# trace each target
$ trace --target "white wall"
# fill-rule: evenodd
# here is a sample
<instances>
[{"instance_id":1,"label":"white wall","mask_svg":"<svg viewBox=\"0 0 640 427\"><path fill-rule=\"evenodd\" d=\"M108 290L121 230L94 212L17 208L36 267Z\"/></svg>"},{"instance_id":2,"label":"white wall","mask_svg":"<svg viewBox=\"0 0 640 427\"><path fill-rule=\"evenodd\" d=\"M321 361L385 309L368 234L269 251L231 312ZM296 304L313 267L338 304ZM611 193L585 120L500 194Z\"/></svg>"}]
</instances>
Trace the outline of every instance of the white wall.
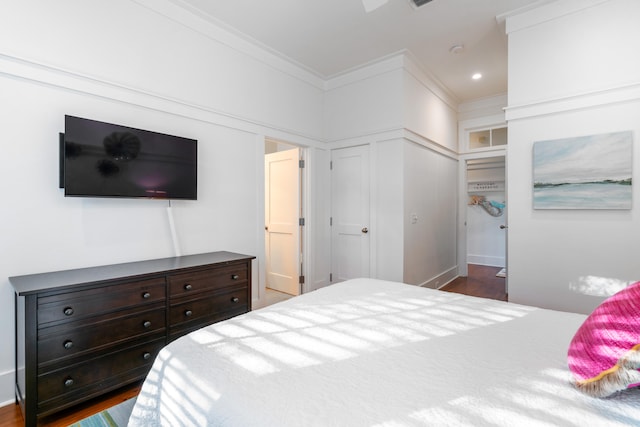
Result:
<instances>
[{"instance_id":1,"label":"white wall","mask_svg":"<svg viewBox=\"0 0 640 427\"><path fill-rule=\"evenodd\" d=\"M333 148L366 144L370 146L372 179L371 186L371 272L373 277L435 287L440 286L454 277L457 271L456 253L457 185L457 119L455 101L447 92L440 88L421 71L407 52L400 54L328 81L325 114L329 146ZM414 212L419 219L413 224L411 216Z\"/></svg>"},{"instance_id":2,"label":"white wall","mask_svg":"<svg viewBox=\"0 0 640 427\"><path fill-rule=\"evenodd\" d=\"M371 245L375 255L375 277L434 288L442 286L457 275L456 241L457 203L457 175L458 161L452 156L445 155L431 148L405 138L377 142L375 146L373 193L372 204L375 215L375 242Z\"/></svg>"},{"instance_id":3,"label":"white wall","mask_svg":"<svg viewBox=\"0 0 640 427\"><path fill-rule=\"evenodd\" d=\"M375 227L372 231L372 236L376 240L371 244L375 253L374 270L376 278L404 282L404 259L406 255L404 244L405 236L404 219L405 215L404 166L405 159L404 150L404 143L402 139L393 139L388 141L382 141L374 145L374 174L376 178L372 183L372 205L374 212L372 221L375 221Z\"/></svg>"},{"instance_id":4,"label":"white wall","mask_svg":"<svg viewBox=\"0 0 640 427\"><path fill-rule=\"evenodd\" d=\"M505 125L505 117L504 110L508 101L507 93L470 101L458 105L458 123L459 129L458 133L459 143L459 152L466 152L466 139L465 130L471 129L475 127L491 127L498 125Z\"/></svg>"},{"instance_id":5,"label":"white wall","mask_svg":"<svg viewBox=\"0 0 640 427\"><path fill-rule=\"evenodd\" d=\"M402 85L403 81L403 55L398 55L327 81L324 104L325 132L324 137L329 142L337 142L344 141L348 145L354 145L349 140L372 136L376 134L399 129L402 125L403 117L402 101L403 97Z\"/></svg>"},{"instance_id":6,"label":"white wall","mask_svg":"<svg viewBox=\"0 0 640 427\"><path fill-rule=\"evenodd\" d=\"M0 170L3 194L0 217L0 338L5 344L0 349L0 403L13 401L14 359L14 322L13 293L8 276L171 256L177 246L182 254L227 250L259 256L254 263L254 297L258 297L264 257L263 230L264 223L263 162L265 136L303 145L321 145L323 83L264 52L259 52L188 13L162 14L171 10L172 2L152 2L155 12L133 1L119 0L101 3L72 0L54 2L22 1L3 2L0 8L0 106L3 132L3 166ZM167 213L168 201L148 200L65 198L58 186L58 132L63 132L65 113L198 139L199 143L198 201L172 201L178 242L172 240Z\"/></svg>"},{"instance_id":7,"label":"white wall","mask_svg":"<svg viewBox=\"0 0 640 427\"><path fill-rule=\"evenodd\" d=\"M324 109L325 123L325 139L332 144L352 145L392 139L397 135L404 136L405 131L452 154L457 152L457 100L426 75L419 67L408 52L403 52L378 62L331 79L326 82L326 89Z\"/></svg>"},{"instance_id":8,"label":"white wall","mask_svg":"<svg viewBox=\"0 0 640 427\"><path fill-rule=\"evenodd\" d=\"M194 15L174 6L169 0L145 1L117 0L99 3L74 0L55 2L9 0L3 3L2 24L0 28L0 51L7 54L114 83L233 117L246 118L275 127L315 138L321 136L322 82L273 57L257 57L260 53ZM283 100L274 105L273 99ZM153 11L140 4L147 4Z\"/></svg>"},{"instance_id":9,"label":"white wall","mask_svg":"<svg viewBox=\"0 0 640 427\"><path fill-rule=\"evenodd\" d=\"M456 158L442 154L422 145L404 141L404 207L403 217L404 235L404 258L403 269L405 282L433 288L442 286L457 276L456 232L457 222L457 174L458 162Z\"/></svg>"},{"instance_id":10,"label":"white wall","mask_svg":"<svg viewBox=\"0 0 640 427\"><path fill-rule=\"evenodd\" d=\"M640 234L640 199L635 181L632 210L608 210L533 210L532 205L532 145L536 141L628 130L633 131L636 140L633 156L634 182L640 169L640 151L637 147L640 130L640 57L633 53L640 35L637 19L640 14L640 3L634 0L582 1L560 0L535 10L508 18L507 29L509 40L509 106L506 113L509 124L508 176L509 224L509 292L511 301L562 310L588 313L608 295L631 281L640 280L640 265L637 261L637 238Z\"/></svg>"},{"instance_id":11,"label":"white wall","mask_svg":"<svg viewBox=\"0 0 640 427\"><path fill-rule=\"evenodd\" d=\"M426 74L422 71L410 55L404 55L403 100L403 127L421 138L436 144L446 150L450 154L458 153L457 134L457 106L458 102L453 95L441 87Z\"/></svg>"},{"instance_id":12,"label":"white wall","mask_svg":"<svg viewBox=\"0 0 640 427\"><path fill-rule=\"evenodd\" d=\"M403 125L408 134L403 143L403 180L404 198L402 222L404 231L403 260L402 268L404 282L434 288L440 287L457 276L458 266L456 247L458 210L457 205L458 182L457 177L458 159L457 99L422 70L409 54L404 56L403 102L404 116Z\"/></svg>"}]
</instances>

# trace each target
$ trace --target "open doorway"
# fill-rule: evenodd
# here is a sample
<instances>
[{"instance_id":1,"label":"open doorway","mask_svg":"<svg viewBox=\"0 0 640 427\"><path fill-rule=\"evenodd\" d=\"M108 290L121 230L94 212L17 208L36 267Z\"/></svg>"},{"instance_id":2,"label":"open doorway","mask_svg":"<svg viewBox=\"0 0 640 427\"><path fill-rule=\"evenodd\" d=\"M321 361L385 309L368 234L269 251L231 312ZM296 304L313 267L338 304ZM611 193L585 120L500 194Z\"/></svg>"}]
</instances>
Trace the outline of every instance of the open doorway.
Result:
<instances>
[{"instance_id":1,"label":"open doorway","mask_svg":"<svg viewBox=\"0 0 640 427\"><path fill-rule=\"evenodd\" d=\"M463 192L464 204L460 206L464 211L466 232L464 266L466 279L480 287L484 286L492 292L502 293L502 288L506 299L507 292L507 211L506 188L506 159L504 155L486 156L465 159L465 186Z\"/></svg>"},{"instance_id":2,"label":"open doorway","mask_svg":"<svg viewBox=\"0 0 640 427\"><path fill-rule=\"evenodd\" d=\"M268 302L272 303L300 294L302 290L303 265L302 260L302 229L304 218L302 210L302 152L300 148L284 143L267 139L265 146L265 271L267 298Z\"/></svg>"}]
</instances>

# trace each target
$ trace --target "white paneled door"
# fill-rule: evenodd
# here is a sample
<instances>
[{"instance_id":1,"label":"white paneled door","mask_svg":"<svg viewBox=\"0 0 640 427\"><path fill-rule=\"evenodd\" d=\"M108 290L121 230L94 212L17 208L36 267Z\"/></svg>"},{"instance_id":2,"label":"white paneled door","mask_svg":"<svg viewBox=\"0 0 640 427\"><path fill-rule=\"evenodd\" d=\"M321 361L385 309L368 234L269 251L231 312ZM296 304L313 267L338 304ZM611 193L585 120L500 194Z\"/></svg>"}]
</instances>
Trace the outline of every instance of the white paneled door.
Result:
<instances>
[{"instance_id":1,"label":"white paneled door","mask_svg":"<svg viewBox=\"0 0 640 427\"><path fill-rule=\"evenodd\" d=\"M337 282L359 277L370 277L370 236L372 232L370 228L370 187L369 164L369 146L364 146L332 150L332 174L331 178L332 198L332 281Z\"/></svg>"},{"instance_id":2,"label":"white paneled door","mask_svg":"<svg viewBox=\"0 0 640 427\"><path fill-rule=\"evenodd\" d=\"M266 287L297 296L300 292L299 278L300 256L300 185L299 148L288 150L265 155L265 195Z\"/></svg>"}]
</instances>

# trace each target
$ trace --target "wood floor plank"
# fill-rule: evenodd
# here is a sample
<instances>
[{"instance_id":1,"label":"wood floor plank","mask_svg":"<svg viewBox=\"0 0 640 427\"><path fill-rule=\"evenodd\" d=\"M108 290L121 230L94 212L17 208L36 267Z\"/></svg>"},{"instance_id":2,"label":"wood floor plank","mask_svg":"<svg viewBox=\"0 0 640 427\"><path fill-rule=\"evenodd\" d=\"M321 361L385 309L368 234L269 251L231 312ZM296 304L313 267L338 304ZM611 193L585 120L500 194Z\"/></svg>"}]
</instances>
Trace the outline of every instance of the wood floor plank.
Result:
<instances>
[{"instance_id":1,"label":"wood floor plank","mask_svg":"<svg viewBox=\"0 0 640 427\"><path fill-rule=\"evenodd\" d=\"M0 427L14 427L21 426L24 424L19 405L15 404L12 404L0 407Z\"/></svg>"},{"instance_id":2,"label":"wood floor plank","mask_svg":"<svg viewBox=\"0 0 640 427\"><path fill-rule=\"evenodd\" d=\"M496 267L468 264L468 277L459 277L443 287L441 290L451 292L480 297L504 301L508 301L508 295L506 291L505 278L495 276L501 269L501 267Z\"/></svg>"},{"instance_id":3,"label":"wood floor plank","mask_svg":"<svg viewBox=\"0 0 640 427\"><path fill-rule=\"evenodd\" d=\"M140 383L117 392L111 393L104 398L94 400L86 404L77 406L70 410L61 412L44 419L39 422L38 426L57 427L66 427L81 420L125 401L138 395L140 388ZM24 422L19 405L13 404L0 407L0 427L20 427L24 425Z\"/></svg>"}]
</instances>

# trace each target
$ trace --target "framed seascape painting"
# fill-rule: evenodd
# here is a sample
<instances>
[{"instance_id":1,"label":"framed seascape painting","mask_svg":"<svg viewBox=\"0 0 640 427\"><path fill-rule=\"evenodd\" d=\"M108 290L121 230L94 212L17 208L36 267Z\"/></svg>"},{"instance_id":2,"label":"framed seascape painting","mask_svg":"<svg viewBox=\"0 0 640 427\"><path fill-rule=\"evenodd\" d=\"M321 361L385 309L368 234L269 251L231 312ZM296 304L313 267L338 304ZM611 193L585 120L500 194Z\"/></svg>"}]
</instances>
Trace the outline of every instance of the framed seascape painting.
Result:
<instances>
[{"instance_id":1,"label":"framed seascape painting","mask_svg":"<svg viewBox=\"0 0 640 427\"><path fill-rule=\"evenodd\" d=\"M631 131L620 132L534 142L533 147L533 209L632 209L632 161L633 135Z\"/></svg>"}]
</instances>

